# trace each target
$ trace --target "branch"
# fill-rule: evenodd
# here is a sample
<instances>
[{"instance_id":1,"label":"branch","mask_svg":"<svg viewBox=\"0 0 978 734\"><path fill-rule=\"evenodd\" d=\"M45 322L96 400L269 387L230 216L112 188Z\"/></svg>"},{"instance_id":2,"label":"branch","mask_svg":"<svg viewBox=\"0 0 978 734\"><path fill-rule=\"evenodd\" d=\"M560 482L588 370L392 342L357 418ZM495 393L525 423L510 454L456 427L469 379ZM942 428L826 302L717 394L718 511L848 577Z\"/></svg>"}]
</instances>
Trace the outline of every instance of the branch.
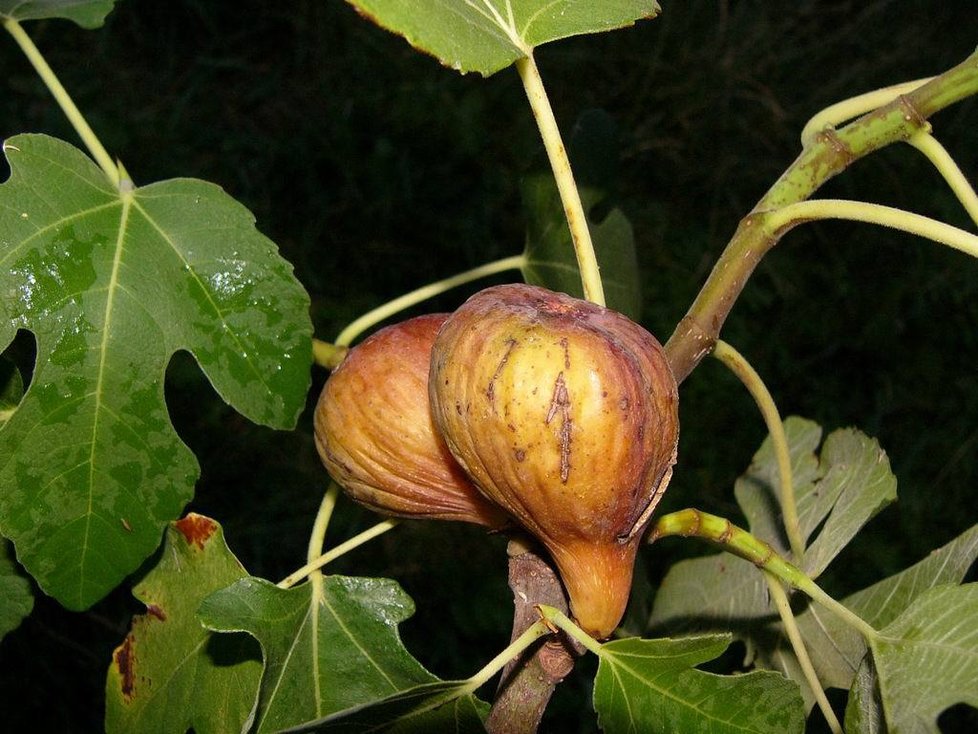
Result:
<instances>
[{"instance_id":1,"label":"branch","mask_svg":"<svg viewBox=\"0 0 978 734\"><path fill-rule=\"evenodd\" d=\"M959 65L839 129L826 128L812 135L800 155L742 221L686 315L680 321L664 348L678 382L682 381L713 348L723 325L741 291L761 258L778 242L784 231L772 231L762 225L766 216L786 206L806 200L826 182L857 160L892 143L910 140L921 131L930 129L927 119L942 109L978 92L978 50Z\"/></svg>"},{"instance_id":2,"label":"branch","mask_svg":"<svg viewBox=\"0 0 978 734\"><path fill-rule=\"evenodd\" d=\"M537 731L545 709L556 687L572 670L575 658L581 653L564 634L550 639L509 663L503 671L496 697L485 726L490 734L533 734ZM518 540L509 543L509 583L514 595L514 618L511 639L516 640L524 631L540 619L538 604L554 607L565 613L569 610L563 589L555 572L546 561Z\"/></svg>"}]
</instances>

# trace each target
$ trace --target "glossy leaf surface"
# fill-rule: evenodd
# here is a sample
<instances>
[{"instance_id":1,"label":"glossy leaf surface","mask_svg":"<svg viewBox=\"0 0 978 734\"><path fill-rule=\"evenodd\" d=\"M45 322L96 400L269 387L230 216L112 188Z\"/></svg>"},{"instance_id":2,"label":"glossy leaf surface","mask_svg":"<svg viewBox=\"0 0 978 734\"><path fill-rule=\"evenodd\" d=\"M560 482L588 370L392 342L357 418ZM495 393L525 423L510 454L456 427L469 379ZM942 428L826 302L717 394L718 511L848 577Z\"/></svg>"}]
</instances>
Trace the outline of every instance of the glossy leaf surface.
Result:
<instances>
[{"instance_id":1,"label":"glossy leaf surface","mask_svg":"<svg viewBox=\"0 0 978 734\"><path fill-rule=\"evenodd\" d=\"M324 578L321 590L312 582L285 591L262 579L245 578L207 598L199 611L205 626L218 631L245 631L254 636L262 647L265 669L255 727L256 732L276 731L310 722L342 710L377 700L435 680L402 646L396 626L414 613L413 601L391 580L331 576Z\"/></svg>"},{"instance_id":2,"label":"glossy leaf surface","mask_svg":"<svg viewBox=\"0 0 978 734\"><path fill-rule=\"evenodd\" d=\"M10 138L3 146L13 173L0 189L0 345L6 346L19 328L30 330L37 340L37 362L30 385L18 409L0 431L0 530L15 542L19 558L41 587L71 609L84 609L100 598L156 549L164 523L176 518L191 495L199 472L195 458L173 430L163 395L163 377L170 358L177 349L191 352L221 397L250 420L280 428L294 426L309 384L311 337L307 295L271 242L255 229L253 215L216 186L198 180L178 179L120 192L84 154L66 143L38 134Z\"/></svg>"}]
</instances>

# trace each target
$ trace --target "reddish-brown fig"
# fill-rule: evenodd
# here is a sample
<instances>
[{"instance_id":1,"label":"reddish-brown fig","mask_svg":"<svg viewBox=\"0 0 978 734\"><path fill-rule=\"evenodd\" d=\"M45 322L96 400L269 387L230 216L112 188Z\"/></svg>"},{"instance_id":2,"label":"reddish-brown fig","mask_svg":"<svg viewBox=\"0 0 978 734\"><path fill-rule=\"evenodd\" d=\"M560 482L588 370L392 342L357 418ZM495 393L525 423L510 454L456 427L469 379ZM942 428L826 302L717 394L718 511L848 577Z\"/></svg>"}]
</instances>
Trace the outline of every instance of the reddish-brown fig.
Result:
<instances>
[{"instance_id":1,"label":"reddish-brown fig","mask_svg":"<svg viewBox=\"0 0 978 734\"><path fill-rule=\"evenodd\" d=\"M330 474L354 500L378 512L398 517L460 520L498 528L508 523L506 515L477 491L433 427L427 390L431 346L447 314L435 314L418 317L380 330L352 349L327 381L314 412L315 444Z\"/></svg>"},{"instance_id":2,"label":"reddish-brown fig","mask_svg":"<svg viewBox=\"0 0 978 734\"><path fill-rule=\"evenodd\" d=\"M597 638L608 637L621 620L629 595L636 552L653 509L668 484L675 461L678 432L677 385L660 344L648 332L618 312L531 285L506 285L485 289L468 300L444 323L433 346L429 388L434 420L456 458L487 497L504 508L546 547L558 568L578 624Z\"/></svg>"}]
</instances>

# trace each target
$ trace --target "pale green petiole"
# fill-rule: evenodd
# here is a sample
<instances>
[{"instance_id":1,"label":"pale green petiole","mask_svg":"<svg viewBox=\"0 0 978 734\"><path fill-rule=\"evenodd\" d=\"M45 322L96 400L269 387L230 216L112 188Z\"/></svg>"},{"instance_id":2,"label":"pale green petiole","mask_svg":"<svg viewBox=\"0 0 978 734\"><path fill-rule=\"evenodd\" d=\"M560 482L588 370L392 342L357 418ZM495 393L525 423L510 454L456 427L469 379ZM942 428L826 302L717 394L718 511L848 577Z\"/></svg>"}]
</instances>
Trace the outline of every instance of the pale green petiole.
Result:
<instances>
[{"instance_id":1,"label":"pale green petiole","mask_svg":"<svg viewBox=\"0 0 978 734\"><path fill-rule=\"evenodd\" d=\"M965 175L949 153L929 131L921 130L910 137L907 142L926 156L942 176L963 206L973 221L978 225L978 196Z\"/></svg>"},{"instance_id":2,"label":"pale green petiole","mask_svg":"<svg viewBox=\"0 0 978 734\"><path fill-rule=\"evenodd\" d=\"M804 593L858 631L869 642L878 638L878 632L865 621L828 595L803 571L782 557L772 546L743 529L736 526L727 519L690 508L661 516L646 536L650 544L663 537L673 536L688 537L698 537L719 545L725 550L747 560Z\"/></svg>"},{"instance_id":3,"label":"pale green petiole","mask_svg":"<svg viewBox=\"0 0 978 734\"><path fill-rule=\"evenodd\" d=\"M940 221L893 207L858 201L827 199L816 199L789 204L777 210L766 213L763 226L770 232L782 232L804 222L826 219L840 219L875 224L927 238L961 251L974 257L978 257L978 236Z\"/></svg>"},{"instance_id":4,"label":"pale green petiole","mask_svg":"<svg viewBox=\"0 0 978 734\"><path fill-rule=\"evenodd\" d=\"M553 607L541 604L537 607L542 617L548 622L561 630L574 640L578 642L586 649L599 656L603 655L602 645L596 640L585 632L564 614L559 610Z\"/></svg>"},{"instance_id":5,"label":"pale green petiole","mask_svg":"<svg viewBox=\"0 0 978 734\"><path fill-rule=\"evenodd\" d=\"M789 600L780 581L771 573L765 572L764 575L770 591L771 597L780 616L787 636L811 691L833 734L843 734L843 729L830 704L812 663L791 609Z\"/></svg>"},{"instance_id":6,"label":"pale green petiole","mask_svg":"<svg viewBox=\"0 0 978 734\"><path fill-rule=\"evenodd\" d=\"M39 50L21 26L16 20L9 18L3 21L3 25L20 47L57 102L96 162L116 188L123 188L124 177L116 163L91 128Z\"/></svg>"},{"instance_id":7,"label":"pale green petiole","mask_svg":"<svg viewBox=\"0 0 978 734\"><path fill-rule=\"evenodd\" d=\"M753 397L763 417L774 447L780 478L780 501L785 529L794 558L798 563L803 559L805 547L801 533L794 491L790 453L783 423L773 398L758 374L741 354L723 340L717 340L713 355L727 366L741 381Z\"/></svg>"},{"instance_id":8,"label":"pale green petiole","mask_svg":"<svg viewBox=\"0 0 978 734\"><path fill-rule=\"evenodd\" d=\"M562 140L541 76L531 51L527 51L527 56L516 61L516 65L548 156L570 230L582 281L583 291L585 299L601 306L605 305L604 290L586 216L574 178L566 148Z\"/></svg>"},{"instance_id":9,"label":"pale green petiole","mask_svg":"<svg viewBox=\"0 0 978 734\"><path fill-rule=\"evenodd\" d=\"M841 101L823 109L811 118L804 127L801 134L802 145L809 145L817 134L827 129L832 128L885 105L902 95L910 93L933 78L929 77L898 84L875 90Z\"/></svg>"},{"instance_id":10,"label":"pale green petiole","mask_svg":"<svg viewBox=\"0 0 978 734\"><path fill-rule=\"evenodd\" d=\"M543 636L550 634L551 630L543 620L538 620L518 637L481 669L466 681L465 689L469 692L475 691L487 682L508 663L519 655L538 639Z\"/></svg>"},{"instance_id":11,"label":"pale green petiole","mask_svg":"<svg viewBox=\"0 0 978 734\"><path fill-rule=\"evenodd\" d=\"M523 254L494 261L421 287L388 302L366 313L345 327L334 342L336 346L342 347L349 346L355 338L371 327L404 310L463 284L508 270L521 268L526 260Z\"/></svg>"},{"instance_id":12,"label":"pale green petiole","mask_svg":"<svg viewBox=\"0 0 978 734\"><path fill-rule=\"evenodd\" d=\"M388 519L377 524L341 543L329 551L310 559L308 563L301 567L277 584L281 588L289 588L293 586L304 578L316 572L324 566L363 544L396 527L401 522L396 519Z\"/></svg>"}]
</instances>

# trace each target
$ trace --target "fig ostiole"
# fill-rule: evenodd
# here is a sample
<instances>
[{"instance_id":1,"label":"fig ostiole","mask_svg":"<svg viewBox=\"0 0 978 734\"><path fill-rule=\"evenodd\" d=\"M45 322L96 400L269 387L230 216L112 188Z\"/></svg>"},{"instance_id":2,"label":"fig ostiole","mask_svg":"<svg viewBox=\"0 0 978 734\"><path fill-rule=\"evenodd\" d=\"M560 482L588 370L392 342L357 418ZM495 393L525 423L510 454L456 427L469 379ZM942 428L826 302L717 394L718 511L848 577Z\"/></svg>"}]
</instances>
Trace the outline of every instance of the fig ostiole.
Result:
<instances>
[{"instance_id":1,"label":"fig ostiole","mask_svg":"<svg viewBox=\"0 0 978 734\"><path fill-rule=\"evenodd\" d=\"M509 522L507 515L481 495L450 453L432 421L427 388L431 346L447 314L424 315L381 329L352 349L326 381L314 414L315 444L330 475L354 500L379 513L396 517L460 520L498 529Z\"/></svg>"},{"instance_id":2,"label":"fig ostiole","mask_svg":"<svg viewBox=\"0 0 978 734\"><path fill-rule=\"evenodd\" d=\"M630 592L633 568L642 533L671 476L678 438L677 385L660 344L646 330L615 311L538 287L516 284L488 288L474 295L443 323L432 349L428 388L434 422L457 460L486 497L501 506L546 547L560 573L575 617L582 628L599 639L609 636L621 620Z\"/></svg>"}]
</instances>

